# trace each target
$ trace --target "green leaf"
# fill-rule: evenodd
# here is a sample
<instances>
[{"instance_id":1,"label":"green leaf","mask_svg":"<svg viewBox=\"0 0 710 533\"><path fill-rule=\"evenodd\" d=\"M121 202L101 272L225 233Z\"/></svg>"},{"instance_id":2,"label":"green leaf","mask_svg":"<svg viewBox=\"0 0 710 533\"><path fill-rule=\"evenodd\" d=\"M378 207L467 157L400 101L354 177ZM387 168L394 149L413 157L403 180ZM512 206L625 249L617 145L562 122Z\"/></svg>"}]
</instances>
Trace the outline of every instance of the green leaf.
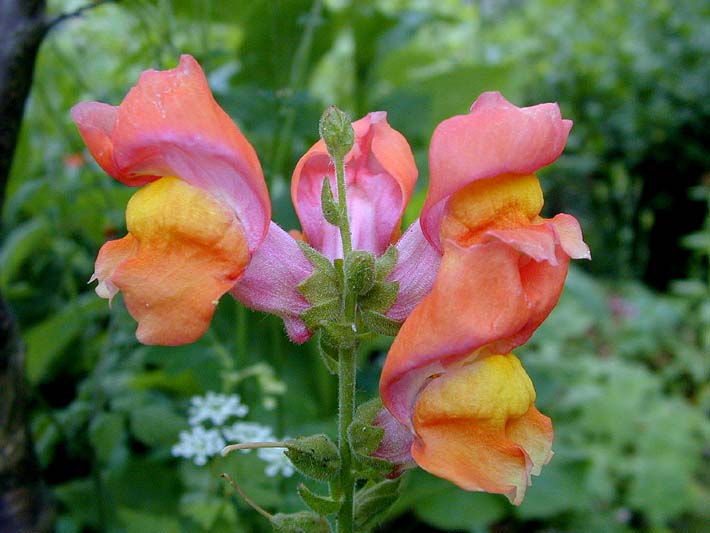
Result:
<instances>
[{"instance_id":1,"label":"green leaf","mask_svg":"<svg viewBox=\"0 0 710 533\"><path fill-rule=\"evenodd\" d=\"M24 336L27 345L26 364L27 377L31 383L36 384L41 382L50 376L67 347L85 330L87 321L108 314L108 307L103 299L98 298L92 293L85 293L69 303L60 311L27 331Z\"/></svg>"},{"instance_id":2,"label":"green leaf","mask_svg":"<svg viewBox=\"0 0 710 533\"><path fill-rule=\"evenodd\" d=\"M60 503L66 508L71 510L72 517L80 525L80 530L87 529L99 529L99 513L96 504L95 482L89 478L76 478L65 483L53 486L53 494Z\"/></svg>"},{"instance_id":3,"label":"green leaf","mask_svg":"<svg viewBox=\"0 0 710 533\"><path fill-rule=\"evenodd\" d=\"M363 489L358 492L355 497L355 502L354 519L356 531L367 531L379 522L385 515L398 498L401 478L394 480L384 480L368 488Z\"/></svg>"},{"instance_id":4,"label":"green leaf","mask_svg":"<svg viewBox=\"0 0 710 533\"><path fill-rule=\"evenodd\" d=\"M151 531L165 533L180 533L181 529L180 524L178 519L171 515L157 514L139 511L127 508L118 508L117 513L120 521L125 525L127 533L143 533Z\"/></svg>"},{"instance_id":5,"label":"green leaf","mask_svg":"<svg viewBox=\"0 0 710 533\"><path fill-rule=\"evenodd\" d=\"M342 213L339 205L335 201L332 192L329 179L326 175L323 180L321 195L321 206L324 217L328 223L334 226L339 226Z\"/></svg>"},{"instance_id":6,"label":"green leaf","mask_svg":"<svg viewBox=\"0 0 710 533\"><path fill-rule=\"evenodd\" d=\"M282 533L330 533L332 530L327 520L322 516L306 511L290 514L279 513L271 517L271 523L275 532Z\"/></svg>"},{"instance_id":7,"label":"green leaf","mask_svg":"<svg viewBox=\"0 0 710 533\"><path fill-rule=\"evenodd\" d=\"M179 433L186 425L185 420L168 407L161 405L148 405L134 409L130 413L130 425L132 434L140 441L149 446L161 445L165 446L169 446L176 441Z\"/></svg>"},{"instance_id":8,"label":"green leaf","mask_svg":"<svg viewBox=\"0 0 710 533\"><path fill-rule=\"evenodd\" d=\"M340 469L340 458L337 446L324 434L310 436L293 439L285 442L287 449L284 453L290 460L295 468L305 475L317 480L324 481L335 479Z\"/></svg>"},{"instance_id":9,"label":"green leaf","mask_svg":"<svg viewBox=\"0 0 710 533\"><path fill-rule=\"evenodd\" d=\"M447 486L439 492L419 501L414 507L416 515L432 526L446 530L472 530L472 528L486 528L503 517L506 512L506 504L504 499L499 496L483 493L473 493L464 491L448 482L444 481Z\"/></svg>"},{"instance_id":10,"label":"green leaf","mask_svg":"<svg viewBox=\"0 0 710 533\"><path fill-rule=\"evenodd\" d=\"M396 336L401 326L401 323L382 314L373 311L361 310L360 314L362 321L369 330L388 336Z\"/></svg>"},{"instance_id":11,"label":"green leaf","mask_svg":"<svg viewBox=\"0 0 710 533\"><path fill-rule=\"evenodd\" d=\"M51 235L50 226L47 220L43 218L35 218L13 229L6 238L0 252L0 264L2 268L0 272L0 289L6 292L10 283L15 277L17 273L32 255L40 251L46 251Z\"/></svg>"},{"instance_id":12,"label":"green leaf","mask_svg":"<svg viewBox=\"0 0 710 533\"><path fill-rule=\"evenodd\" d=\"M89 439L99 460L107 462L116 457L118 450L120 450L124 439L124 416L119 413L101 412L91 420L89 428Z\"/></svg>"},{"instance_id":13,"label":"green leaf","mask_svg":"<svg viewBox=\"0 0 710 533\"><path fill-rule=\"evenodd\" d=\"M318 495L312 492L308 487L301 483L297 488L299 495L306 505L320 515L326 515L335 513L340 509L342 502L331 499L333 498Z\"/></svg>"},{"instance_id":14,"label":"green leaf","mask_svg":"<svg viewBox=\"0 0 710 533\"><path fill-rule=\"evenodd\" d=\"M319 352L328 371L334 375L338 373L339 365L338 359L339 355L337 345L332 344L332 339L322 331L321 330L318 343Z\"/></svg>"}]
</instances>

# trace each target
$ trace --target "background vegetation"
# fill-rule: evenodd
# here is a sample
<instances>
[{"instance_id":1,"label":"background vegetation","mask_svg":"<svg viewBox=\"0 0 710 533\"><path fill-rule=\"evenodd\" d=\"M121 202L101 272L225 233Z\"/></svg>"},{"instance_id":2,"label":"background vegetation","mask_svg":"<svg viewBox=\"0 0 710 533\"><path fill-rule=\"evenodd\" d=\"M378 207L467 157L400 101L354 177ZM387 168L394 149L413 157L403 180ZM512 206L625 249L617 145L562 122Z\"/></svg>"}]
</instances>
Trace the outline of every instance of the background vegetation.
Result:
<instances>
[{"instance_id":1,"label":"background vegetation","mask_svg":"<svg viewBox=\"0 0 710 533\"><path fill-rule=\"evenodd\" d=\"M334 432L335 382L323 369L314 347L290 345L278 320L248 311L224 297L209 333L196 344L177 348L144 347L134 341L134 324L117 298L111 311L87 284L99 245L125 232L123 210L132 190L110 179L93 163L69 117L68 109L82 99L118 104L143 69L175 67L180 52L193 54L205 68L215 95L255 146L269 182L276 220L286 228L298 227L287 186L294 163L317 137L317 120L324 106L334 102L357 117L381 108L412 143L421 178L406 223L414 218L426 195L428 139L439 120L464 112L482 90L499 90L518 106L554 100L575 123L566 152L556 164L542 173L548 213L567 211L580 219L595 260L573 268L561 304L528 345L518 351L537 385L539 408L555 420L557 455L531 487L523 505L513 509L503 497L461 491L420 471L409 472L401 499L379 531L699 531L710 526L709 368L710 340L710 61L710 4L693 0L567 1L319 0L131 0L100 6L60 25L43 44L2 214L0 287L19 319L27 351L26 369L32 390L32 431L44 478L58 505L57 532L245 532L266 530L267 524L238 500L217 474L229 471L258 503L270 509L297 510L296 478L269 478L254 454L215 458L202 468L170 454L180 431L186 429L189 398L211 391L239 394L250 409L248 419L271 425L277 435ZM373 396L389 340L384 338L362 350L361 398ZM69 12L82 2L50 1L50 12Z\"/></svg>"}]
</instances>

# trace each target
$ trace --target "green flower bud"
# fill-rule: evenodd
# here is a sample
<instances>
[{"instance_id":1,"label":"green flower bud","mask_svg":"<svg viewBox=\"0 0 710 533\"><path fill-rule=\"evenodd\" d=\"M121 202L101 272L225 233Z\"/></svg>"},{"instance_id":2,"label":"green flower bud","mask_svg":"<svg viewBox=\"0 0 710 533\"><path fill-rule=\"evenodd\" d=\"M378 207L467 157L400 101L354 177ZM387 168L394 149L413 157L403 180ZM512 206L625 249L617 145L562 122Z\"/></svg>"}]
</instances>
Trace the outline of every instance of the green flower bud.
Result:
<instances>
[{"instance_id":1,"label":"green flower bud","mask_svg":"<svg viewBox=\"0 0 710 533\"><path fill-rule=\"evenodd\" d=\"M324 141L330 155L335 159L342 159L350 150L354 143L354 131L351 124L349 116L335 106L329 106L322 115L319 124L319 134Z\"/></svg>"},{"instance_id":2,"label":"green flower bud","mask_svg":"<svg viewBox=\"0 0 710 533\"><path fill-rule=\"evenodd\" d=\"M364 295L372 289L375 282L375 260L372 254L368 252L360 250L355 250L347 255L344 266L347 280L347 286L354 292L359 295Z\"/></svg>"},{"instance_id":3,"label":"green flower bud","mask_svg":"<svg viewBox=\"0 0 710 533\"><path fill-rule=\"evenodd\" d=\"M294 467L303 474L317 480L326 481L332 480L338 475L340 468L340 456L336 445L325 435L319 434L290 440L285 442L287 449L284 453L291 461Z\"/></svg>"}]
</instances>

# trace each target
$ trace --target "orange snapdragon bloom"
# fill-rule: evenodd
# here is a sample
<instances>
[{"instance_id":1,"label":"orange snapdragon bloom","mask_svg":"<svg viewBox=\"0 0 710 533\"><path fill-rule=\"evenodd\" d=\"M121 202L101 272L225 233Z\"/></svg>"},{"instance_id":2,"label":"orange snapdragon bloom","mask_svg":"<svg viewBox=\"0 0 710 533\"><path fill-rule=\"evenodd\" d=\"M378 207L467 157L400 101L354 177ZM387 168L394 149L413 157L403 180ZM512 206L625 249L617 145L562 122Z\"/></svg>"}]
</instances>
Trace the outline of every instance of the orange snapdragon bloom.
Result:
<instances>
[{"instance_id":1,"label":"orange snapdragon bloom","mask_svg":"<svg viewBox=\"0 0 710 533\"><path fill-rule=\"evenodd\" d=\"M238 128L214 100L201 67L191 56L183 55L177 68L164 71L146 71L118 107L96 102L83 102L72 108L72 115L89 150L101 167L114 178L130 186L143 186L129 201L126 212L128 234L121 239L106 242L99 252L92 280L98 279L97 294L110 299L119 291L123 292L127 310L138 322L137 337L142 343L172 345L191 342L200 337L208 327L219 298L236 284L268 231L271 212L268 194L261 167L255 151Z\"/></svg>"},{"instance_id":2,"label":"orange snapdragon bloom","mask_svg":"<svg viewBox=\"0 0 710 533\"><path fill-rule=\"evenodd\" d=\"M422 230L432 245L444 253L433 289L406 319L387 356L380 383L380 394L389 413L409 432L409 438L399 439L419 466L466 489L505 494L515 505L521 502L530 479L551 458L552 423L534 407L534 387L517 358L509 352L527 341L557 303L566 277L570 258L590 257L576 219L563 213L549 220L539 217L544 199L535 172L556 159L563 150L572 121L562 119L556 103L518 109L497 93L485 93L474 103L469 114L453 117L438 125L430 146L430 189L421 217ZM397 448L384 435L389 451Z\"/></svg>"}]
</instances>

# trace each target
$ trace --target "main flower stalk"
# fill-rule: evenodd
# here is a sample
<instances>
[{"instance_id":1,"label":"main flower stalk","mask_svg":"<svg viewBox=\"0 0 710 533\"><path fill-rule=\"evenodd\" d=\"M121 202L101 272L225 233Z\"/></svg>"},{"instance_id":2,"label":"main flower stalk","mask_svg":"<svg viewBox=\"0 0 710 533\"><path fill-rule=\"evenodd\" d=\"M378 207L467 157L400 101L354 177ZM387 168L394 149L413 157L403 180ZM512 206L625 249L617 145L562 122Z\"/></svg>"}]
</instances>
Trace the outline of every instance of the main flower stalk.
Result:
<instances>
[{"instance_id":1,"label":"main flower stalk","mask_svg":"<svg viewBox=\"0 0 710 533\"><path fill-rule=\"evenodd\" d=\"M357 342L346 345L341 345L338 350L339 356L338 374L339 390L338 443L341 460L341 467L338 483L338 490L342 498L342 503L337 516L337 532L342 533L353 532L354 484L352 469L352 459L348 436L348 429L354 418L355 404ZM332 157L335 168L338 196L338 204L340 215L338 221L343 250L343 258L352 252L352 239L348 215L344 163L344 158L349 149L348 135L336 135L334 144L325 134L324 138ZM346 325L356 331L356 295L347 282L347 273L343 270L343 318ZM349 120L343 113L336 109L331 108L326 113L326 120L334 115L338 118L344 118L341 123L343 127L352 131Z\"/></svg>"}]
</instances>

